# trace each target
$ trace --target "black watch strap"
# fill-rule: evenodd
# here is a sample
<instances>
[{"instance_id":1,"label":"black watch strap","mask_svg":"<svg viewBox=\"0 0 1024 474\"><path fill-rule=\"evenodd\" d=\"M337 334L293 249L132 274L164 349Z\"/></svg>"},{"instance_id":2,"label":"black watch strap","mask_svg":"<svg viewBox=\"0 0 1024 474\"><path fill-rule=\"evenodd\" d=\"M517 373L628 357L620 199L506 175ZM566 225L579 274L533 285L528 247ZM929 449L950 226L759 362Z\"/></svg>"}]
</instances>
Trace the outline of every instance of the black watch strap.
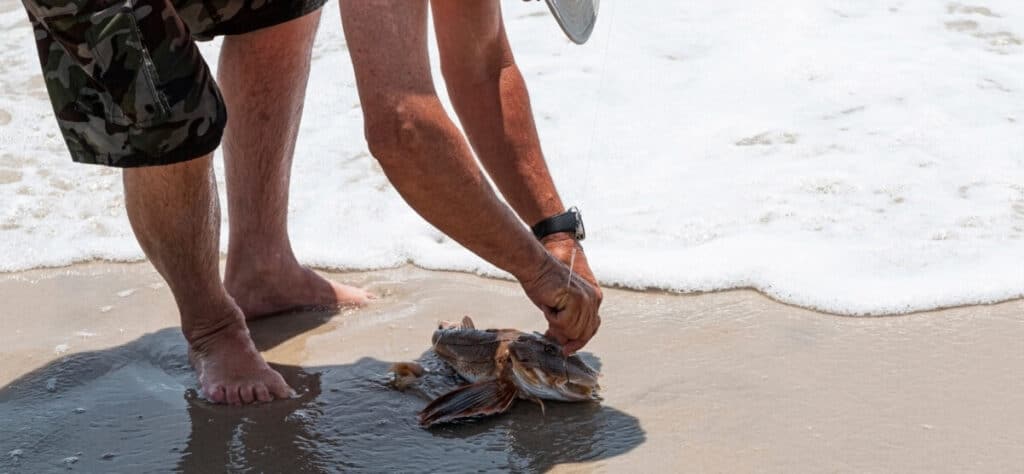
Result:
<instances>
[{"instance_id":1,"label":"black watch strap","mask_svg":"<svg viewBox=\"0 0 1024 474\"><path fill-rule=\"evenodd\" d=\"M583 223L581 214L575 206L565 212L545 219L530 228L537 239L541 239L552 234L562 232L570 232L578 242L585 239L585 229Z\"/></svg>"}]
</instances>

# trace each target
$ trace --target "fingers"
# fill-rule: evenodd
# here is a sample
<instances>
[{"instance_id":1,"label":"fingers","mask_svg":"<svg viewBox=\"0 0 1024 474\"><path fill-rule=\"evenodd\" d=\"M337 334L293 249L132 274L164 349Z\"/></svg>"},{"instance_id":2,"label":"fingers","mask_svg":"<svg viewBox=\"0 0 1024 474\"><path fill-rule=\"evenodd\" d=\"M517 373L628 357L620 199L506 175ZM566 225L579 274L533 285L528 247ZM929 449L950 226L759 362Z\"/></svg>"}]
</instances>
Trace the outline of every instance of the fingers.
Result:
<instances>
[{"instance_id":1,"label":"fingers","mask_svg":"<svg viewBox=\"0 0 1024 474\"><path fill-rule=\"evenodd\" d=\"M560 345L565 346L569 343L570 339L568 338L559 330L549 327L545 334L545 337L556 342Z\"/></svg>"},{"instance_id":2,"label":"fingers","mask_svg":"<svg viewBox=\"0 0 1024 474\"><path fill-rule=\"evenodd\" d=\"M586 345L596 333L600 325L600 317L595 314L592 319L590 319L580 336L575 338L570 338L564 342L559 342L563 347L563 353L567 356L571 355Z\"/></svg>"},{"instance_id":3,"label":"fingers","mask_svg":"<svg viewBox=\"0 0 1024 474\"><path fill-rule=\"evenodd\" d=\"M545 318L547 319L549 327L547 332L547 336L562 345L574 339L578 338L581 334L575 327L578 317L578 311L572 311L566 308L556 310L545 311Z\"/></svg>"},{"instance_id":4,"label":"fingers","mask_svg":"<svg viewBox=\"0 0 1024 474\"><path fill-rule=\"evenodd\" d=\"M588 305L584 310L574 312L567 310L560 313L545 314L550 326L545 335L563 346L563 352L567 355L574 353L588 343L600 327L601 319L597 312L597 305Z\"/></svg>"},{"instance_id":5,"label":"fingers","mask_svg":"<svg viewBox=\"0 0 1024 474\"><path fill-rule=\"evenodd\" d=\"M595 318L587 334L584 339L584 344L589 343L590 340L596 335L600 328L601 324L601 319L599 315L595 315Z\"/></svg>"},{"instance_id":6,"label":"fingers","mask_svg":"<svg viewBox=\"0 0 1024 474\"><path fill-rule=\"evenodd\" d=\"M569 342L563 346L563 353L565 356L569 356L573 354L583 347L586 343L586 341L580 340L575 340Z\"/></svg>"},{"instance_id":7,"label":"fingers","mask_svg":"<svg viewBox=\"0 0 1024 474\"><path fill-rule=\"evenodd\" d=\"M540 280L524 284L527 294L542 311L549 324L546 336L561 345L566 354L574 353L585 345L596 333L600 325L598 313L602 298L599 288L582 275L570 273L567 266L557 265L547 272Z\"/></svg>"}]
</instances>

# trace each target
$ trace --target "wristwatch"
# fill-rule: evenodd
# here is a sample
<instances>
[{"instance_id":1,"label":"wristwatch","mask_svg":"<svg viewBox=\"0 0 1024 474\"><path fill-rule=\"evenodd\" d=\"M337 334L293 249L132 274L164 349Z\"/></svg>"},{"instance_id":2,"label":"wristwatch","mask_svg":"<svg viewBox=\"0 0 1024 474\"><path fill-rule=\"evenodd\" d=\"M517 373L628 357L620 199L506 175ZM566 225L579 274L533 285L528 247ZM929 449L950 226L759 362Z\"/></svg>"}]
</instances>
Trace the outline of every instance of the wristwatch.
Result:
<instances>
[{"instance_id":1,"label":"wristwatch","mask_svg":"<svg viewBox=\"0 0 1024 474\"><path fill-rule=\"evenodd\" d=\"M575 240L580 241L584 240L586 235L581 213L575 206L570 208L565 212L545 219L530 228L537 239L541 239L552 234L562 232L567 232L572 233Z\"/></svg>"}]
</instances>

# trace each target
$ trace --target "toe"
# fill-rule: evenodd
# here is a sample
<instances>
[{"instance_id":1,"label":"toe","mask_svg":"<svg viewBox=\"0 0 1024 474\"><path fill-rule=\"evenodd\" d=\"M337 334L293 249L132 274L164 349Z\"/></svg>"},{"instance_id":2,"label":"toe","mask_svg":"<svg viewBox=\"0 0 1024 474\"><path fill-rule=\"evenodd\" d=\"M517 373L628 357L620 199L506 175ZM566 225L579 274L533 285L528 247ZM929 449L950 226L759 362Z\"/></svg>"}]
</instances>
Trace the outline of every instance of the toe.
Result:
<instances>
[{"instance_id":1,"label":"toe","mask_svg":"<svg viewBox=\"0 0 1024 474\"><path fill-rule=\"evenodd\" d=\"M240 387L240 396L242 403L247 404L251 404L255 399L253 386L249 385L244 386Z\"/></svg>"},{"instance_id":2,"label":"toe","mask_svg":"<svg viewBox=\"0 0 1024 474\"><path fill-rule=\"evenodd\" d=\"M213 403L219 404L225 402L225 395L223 386L215 385L217 386L210 386L205 388L205 392L208 400Z\"/></svg>"},{"instance_id":3,"label":"toe","mask_svg":"<svg viewBox=\"0 0 1024 474\"><path fill-rule=\"evenodd\" d=\"M253 391L257 400L261 402L269 402L274 399L265 385L263 383L255 385Z\"/></svg>"},{"instance_id":4,"label":"toe","mask_svg":"<svg viewBox=\"0 0 1024 474\"><path fill-rule=\"evenodd\" d=\"M273 378L268 384L268 389L275 398L280 399L288 399L296 395L294 391L288 385L281 376L275 373Z\"/></svg>"},{"instance_id":5,"label":"toe","mask_svg":"<svg viewBox=\"0 0 1024 474\"><path fill-rule=\"evenodd\" d=\"M375 295L363 289L345 285L331 281L334 293L334 297L339 304L343 305L362 306L367 304L372 300L377 298Z\"/></svg>"},{"instance_id":6,"label":"toe","mask_svg":"<svg viewBox=\"0 0 1024 474\"><path fill-rule=\"evenodd\" d=\"M228 386L225 391L227 398L227 403L231 405L240 405L239 386Z\"/></svg>"}]
</instances>

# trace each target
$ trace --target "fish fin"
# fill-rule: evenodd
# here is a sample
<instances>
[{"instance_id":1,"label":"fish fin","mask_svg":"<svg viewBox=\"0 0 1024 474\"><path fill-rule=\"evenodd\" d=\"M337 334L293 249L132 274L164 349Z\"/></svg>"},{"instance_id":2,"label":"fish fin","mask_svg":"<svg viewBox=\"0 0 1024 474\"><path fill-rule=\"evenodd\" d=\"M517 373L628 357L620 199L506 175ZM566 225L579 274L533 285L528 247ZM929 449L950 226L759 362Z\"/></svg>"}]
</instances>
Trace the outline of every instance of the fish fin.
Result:
<instances>
[{"instance_id":1,"label":"fish fin","mask_svg":"<svg viewBox=\"0 0 1024 474\"><path fill-rule=\"evenodd\" d=\"M542 416L546 414L545 405L542 399L539 398L531 395L527 397L527 399L539 405L541 409L542 413Z\"/></svg>"},{"instance_id":2,"label":"fish fin","mask_svg":"<svg viewBox=\"0 0 1024 474\"><path fill-rule=\"evenodd\" d=\"M460 387L439 397L433 401L419 413L419 423L426 428L439 423L445 423L464 418L502 413L508 409L515 399L518 390L513 384L497 380L490 380Z\"/></svg>"},{"instance_id":3,"label":"fish fin","mask_svg":"<svg viewBox=\"0 0 1024 474\"><path fill-rule=\"evenodd\" d=\"M464 329L475 329L475 326L471 318L467 315L465 316L464 316L461 323L461 327Z\"/></svg>"}]
</instances>

